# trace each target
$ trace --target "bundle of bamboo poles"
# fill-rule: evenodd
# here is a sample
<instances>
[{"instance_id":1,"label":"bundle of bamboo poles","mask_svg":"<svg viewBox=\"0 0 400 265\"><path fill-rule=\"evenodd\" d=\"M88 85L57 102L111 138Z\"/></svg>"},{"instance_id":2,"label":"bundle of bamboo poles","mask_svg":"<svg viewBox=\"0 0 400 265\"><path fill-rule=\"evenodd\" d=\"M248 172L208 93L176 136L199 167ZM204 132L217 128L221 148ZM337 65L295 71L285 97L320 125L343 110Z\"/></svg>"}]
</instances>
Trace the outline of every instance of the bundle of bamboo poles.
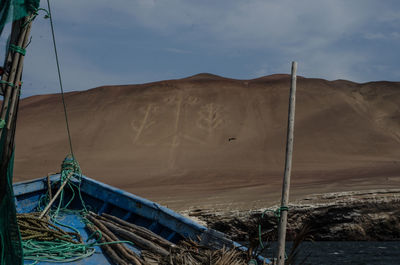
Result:
<instances>
[{"instance_id":1,"label":"bundle of bamboo poles","mask_svg":"<svg viewBox=\"0 0 400 265\"><path fill-rule=\"evenodd\" d=\"M116 265L134 264L137 265L152 265L159 264L172 265L179 264L198 265L202 264L217 265L238 265L247 264L245 254L235 249L227 250L229 249L212 250L207 247L201 246L197 243L190 240L182 241L176 245L145 228L125 221L114 216L106 214L98 215L90 212L86 217L89 222L87 225L88 230L93 233L97 232L98 239L103 244L101 247L103 251L108 257L111 262ZM140 256L128 248L124 244L118 243L117 244L111 243L121 239L126 240L131 242L141 250Z\"/></svg>"},{"instance_id":2,"label":"bundle of bamboo poles","mask_svg":"<svg viewBox=\"0 0 400 265\"><path fill-rule=\"evenodd\" d=\"M1 120L7 121L6 127L9 131L12 122L15 115L18 99L20 92L21 81L25 54L24 50L28 44L30 38L29 37L31 29L33 15L13 22L8 52L4 65L4 72L2 76L2 82L1 86L4 99L1 111ZM13 49L9 47L17 47Z\"/></svg>"},{"instance_id":3,"label":"bundle of bamboo poles","mask_svg":"<svg viewBox=\"0 0 400 265\"><path fill-rule=\"evenodd\" d=\"M0 116L0 134L5 137L3 148L0 152L2 153L2 159L0 163L0 201L5 193L7 178L6 172L14 147L14 143L16 120L20 91L21 81L25 51L24 50L28 44L31 27L34 14L33 15L14 21L12 25L12 30L9 43L8 52L5 59L2 76L1 75L0 94L4 96ZM6 134L2 134L4 130L6 130Z\"/></svg>"}]
</instances>

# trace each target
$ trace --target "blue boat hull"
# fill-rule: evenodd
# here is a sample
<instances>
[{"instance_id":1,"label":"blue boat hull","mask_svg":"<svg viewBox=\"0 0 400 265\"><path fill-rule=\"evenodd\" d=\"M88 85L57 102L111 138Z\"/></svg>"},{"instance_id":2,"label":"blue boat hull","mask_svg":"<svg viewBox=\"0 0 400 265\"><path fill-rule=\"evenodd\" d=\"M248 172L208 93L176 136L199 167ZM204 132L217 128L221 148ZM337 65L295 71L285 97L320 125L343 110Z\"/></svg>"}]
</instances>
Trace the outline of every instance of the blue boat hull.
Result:
<instances>
[{"instance_id":1,"label":"blue boat hull","mask_svg":"<svg viewBox=\"0 0 400 265\"><path fill-rule=\"evenodd\" d=\"M113 215L131 223L142 226L165 238L173 243L177 243L184 238L198 240L199 238L202 244L214 248L220 248L224 246L232 247L233 246L246 250L245 248L234 242L226 238L222 233L205 227L165 207L153 202L82 175L80 187L82 198L89 209L97 214L106 213ZM48 187L47 178L38 179L14 184L14 190L17 212L20 213L28 213L36 210L41 196L47 192ZM62 222L78 229L84 239L89 237L79 214L70 213L61 215ZM75 264L110 264L103 255L101 249L97 247L95 254L88 258L73 263ZM81 208L80 198L76 197L72 202L71 207L77 209ZM50 177L51 183L56 183L60 180L60 175L54 175ZM140 249L132 249L136 252L140 253ZM33 261L26 261L25 264L31 264ZM38 264L50 264L52 263L42 262ZM268 259L264 259L265 263L269 263ZM73 195L66 193L66 197ZM60 264L69 264L67 263L57 263Z\"/></svg>"}]
</instances>

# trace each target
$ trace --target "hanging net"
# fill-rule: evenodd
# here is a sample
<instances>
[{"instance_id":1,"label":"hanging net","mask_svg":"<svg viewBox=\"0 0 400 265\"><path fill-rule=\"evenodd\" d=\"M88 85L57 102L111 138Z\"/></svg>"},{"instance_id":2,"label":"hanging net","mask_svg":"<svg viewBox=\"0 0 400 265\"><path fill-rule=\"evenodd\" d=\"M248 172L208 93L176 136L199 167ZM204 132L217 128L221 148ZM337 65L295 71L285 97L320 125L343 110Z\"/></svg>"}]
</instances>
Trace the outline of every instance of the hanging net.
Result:
<instances>
[{"instance_id":1,"label":"hanging net","mask_svg":"<svg viewBox=\"0 0 400 265\"><path fill-rule=\"evenodd\" d=\"M14 158L14 152L13 152L5 168L1 170L0 174L5 174L6 178L2 177L2 181L5 179L5 183L1 182L0 185L5 185L5 189L2 189L3 193L0 198L0 251L1 249L0 264L3 265L13 264L18 265L23 263L23 254L21 244L19 231L16 218L16 212L12 182ZM4 150L5 136L6 129L3 132L0 143L1 150ZM4 153L2 152L0 159L4 159Z\"/></svg>"},{"instance_id":2,"label":"hanging net","mask_svg":"<svg viewBox=\"0 0 400 265\"><path fill-rule=\"evenodd\" d=\"M0 36L6 23L13 21L18 20L32 13L36 12L39 6L40 0L0 0Z\"/></svg>"}]
</instances>

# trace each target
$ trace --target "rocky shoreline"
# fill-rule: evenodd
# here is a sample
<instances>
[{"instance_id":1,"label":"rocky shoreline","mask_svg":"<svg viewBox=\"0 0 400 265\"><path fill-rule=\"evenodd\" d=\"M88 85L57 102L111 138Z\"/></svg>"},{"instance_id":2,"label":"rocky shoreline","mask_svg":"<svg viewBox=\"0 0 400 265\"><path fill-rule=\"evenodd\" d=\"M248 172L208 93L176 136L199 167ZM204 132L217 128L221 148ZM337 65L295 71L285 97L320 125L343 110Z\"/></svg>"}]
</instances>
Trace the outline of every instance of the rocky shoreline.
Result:
<instances>
[{"instance_id":1,"label":"rocky shoreline","mask_svg":"<svg viewBox=\"0 0 400 265\"><path fill-rule=\"evenodd\" d=\"M292 240L299 234L306 232L307 238L317 241L385 241L400 240L400 189L387 189L383 190L375 190L351 192L343 192L312 195L296 201L289 205L288 232L287 236L288 240ZM248 211L241 211L217 212L204 209L194 209L186 210L183 214L203 223L208 227L218 230L226 234L233 240L257 243L259 226L261 226L263 240L276 240L277 224L276 210L280 207L276 206L271 208Z\"/></svg>"}]
</instances>

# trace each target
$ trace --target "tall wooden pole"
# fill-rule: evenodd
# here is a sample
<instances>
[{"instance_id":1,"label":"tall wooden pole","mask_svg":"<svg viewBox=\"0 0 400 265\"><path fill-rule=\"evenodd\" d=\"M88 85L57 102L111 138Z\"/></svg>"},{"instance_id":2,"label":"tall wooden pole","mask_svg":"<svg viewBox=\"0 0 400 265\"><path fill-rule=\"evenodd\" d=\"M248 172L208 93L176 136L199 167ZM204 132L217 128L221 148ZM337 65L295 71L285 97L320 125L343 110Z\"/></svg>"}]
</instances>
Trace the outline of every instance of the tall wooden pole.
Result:
<instances>
[{"instance_id":1,"label":"tall wooden pole","mask_svg":"<svg viewBox=\"0 0 400 265\"><path fill-rule=\"evenodd\" d=\"M282 190L282 196L281 203L279 224L278 251L278 265L284 265L285 261L285 253L286 231L288 211L289 192L292 161L294 130L295 106L296 80L297 62L292 62L291 77L291 82L289 102L289 112L287 132L286 158L285 163L285 169Z\"/></svg>"}]
</instances>

